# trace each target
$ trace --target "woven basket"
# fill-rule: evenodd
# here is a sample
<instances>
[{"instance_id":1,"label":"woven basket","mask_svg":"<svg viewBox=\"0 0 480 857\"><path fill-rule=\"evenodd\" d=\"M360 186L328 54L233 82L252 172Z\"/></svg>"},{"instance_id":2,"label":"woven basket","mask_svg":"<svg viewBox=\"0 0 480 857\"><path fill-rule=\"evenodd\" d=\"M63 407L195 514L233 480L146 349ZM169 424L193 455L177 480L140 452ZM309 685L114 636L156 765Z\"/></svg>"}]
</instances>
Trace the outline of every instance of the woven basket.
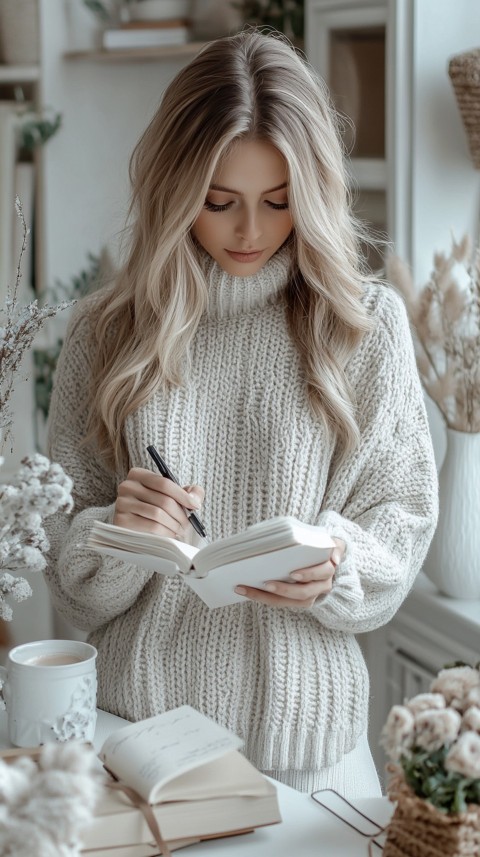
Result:
<instances>
[{"instance_id":1,"label":"woven basket","mask_svg":"<svg viewBox=\"0 0 480 857\"><path fill-rule=\"evenodd\" d=\"M462 118L467 134L470 150L474 165L478 169L480 169L480 48L453 57L449 63L448 70L453 86Z\"/></svg>"},{"instance_id":2,"label":"woven basket","mask_svg":"<svg viewBox=\"0 0 480 857\"><path fill-rule=\"evenodd\" d=\"M383 852L384 857L461 857L477 857L480 853L480 806L470 805L466 813L447 815L439 811L431 804L415 795L406 783L401 769L389 767L394 773L388 787L389 798L397 803L394 814L388 826L387 839Z\"/></svg>"}]
</instances>

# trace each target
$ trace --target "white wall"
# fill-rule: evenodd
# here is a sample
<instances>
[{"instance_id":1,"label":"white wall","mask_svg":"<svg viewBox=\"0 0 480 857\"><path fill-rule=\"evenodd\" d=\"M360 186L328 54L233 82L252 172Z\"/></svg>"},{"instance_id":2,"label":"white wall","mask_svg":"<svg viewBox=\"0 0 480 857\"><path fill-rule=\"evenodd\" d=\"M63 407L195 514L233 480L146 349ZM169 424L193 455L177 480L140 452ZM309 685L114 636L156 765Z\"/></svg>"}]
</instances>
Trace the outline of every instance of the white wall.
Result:
<instances>
[{"instance_id":1,"label":"white wall","mask_svg":"<svg viewBox=\"0 0 480 857\"><path fill-rule=\"evenodd\" d=\"M414 105L412 136L414 150L412 154L412 266L418 286L425 283L432 268L433 252L449 251L452 231L458 240L467 231L475 242L479 227L480 171L475 170L468 149L467 138L448 73L448 61L452 56L477 47L480 42L480 5L474 0L417 0L413 5L413 65Z\"/></svg>"},{"instance_id":2,"label":"white wall","mask_svg":"<svg viewBox=\"0 0 480 857\"><path fill-rule=\"evenodd\" d=\"M44 149L45 271L45 281L51 284L56 277L66 281L85 266L87 251L97 253L104 243L116 254L128 204L128 162L133 147L155 110L167 84L180 69L183 60L144 62L120 62L67 61L63 55L67 50L93 46L94 35L93 16L78 0L42 0L43 103L63 112L63 127Z\"/></svg>"}]
</instances>

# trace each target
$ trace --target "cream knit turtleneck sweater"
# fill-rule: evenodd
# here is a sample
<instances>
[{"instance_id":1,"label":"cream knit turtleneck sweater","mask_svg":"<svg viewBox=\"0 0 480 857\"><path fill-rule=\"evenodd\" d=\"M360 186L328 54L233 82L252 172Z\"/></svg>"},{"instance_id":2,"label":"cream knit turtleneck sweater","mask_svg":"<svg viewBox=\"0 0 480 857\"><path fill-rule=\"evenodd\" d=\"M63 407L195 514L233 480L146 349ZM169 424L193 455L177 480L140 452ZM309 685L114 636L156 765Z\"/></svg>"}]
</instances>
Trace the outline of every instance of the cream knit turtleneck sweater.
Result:
<instances>
[{"instance_id":1,"label":"cream knit turtleneck sweater","mask_svg":"<svg viewBox=\"0 0 480 857\"><path fill-rule=\"evenodd\" d=\"M163 451L182 484L200 483L206 491L202 517L213 540L277 515L292 515L310 524L322 525L347 543L347 555L336 574L332 591L309 610L269 607L251 601L211 611L179 578L167 578L86 550L83 546L94 519L111 520L118 481L79 445L86 420L81 408L90 362L87 344L88 317L77 312L62 352L51 407L50 454L74 479L76 507L72 520L60 514L50 520L51 559L47 577L55 605L75 626L91 631L89 639L98 649L98 706L134 721L188 702L244 738L246 755L261 769L311 771L333 764L354 747L367 722L368 674L354 634L371 630L389 621L408 592L423 561L435 525L437 509L435 464L407 320L402 302L388 287L368 286L364 299L376 322L346 369L357 396L361 446L340 468L332 464L333 447L309 406L299 355L287 332L283 291L288 275L288 257L282 250L255 276L240 279L227 275L211 259L205 264L211 300L193 341L191 372L184 388L158 393L127 420L126 435L131 465L152 468L145 446L152 442ZM266 563L265 578L275 578L274 556Z\"/></svg>"}]
</instances>

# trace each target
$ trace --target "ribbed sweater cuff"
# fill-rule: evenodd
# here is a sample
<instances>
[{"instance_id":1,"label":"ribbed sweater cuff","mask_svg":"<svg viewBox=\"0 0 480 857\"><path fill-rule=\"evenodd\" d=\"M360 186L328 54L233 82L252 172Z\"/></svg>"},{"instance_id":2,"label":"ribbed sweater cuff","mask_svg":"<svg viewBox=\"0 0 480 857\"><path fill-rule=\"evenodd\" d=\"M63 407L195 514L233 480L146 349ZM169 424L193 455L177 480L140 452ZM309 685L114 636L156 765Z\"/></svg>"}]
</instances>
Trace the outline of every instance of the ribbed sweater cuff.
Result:
<instances>
[{"instance_id":1,"label":"ribbed sweater cuff","mask_svg":"<svg viewBox=\"0 0 480 857\"><path fill-rule=\"evenodd\" d=\"M335 599L335 612L348 618L352 617L365 598L358 573L355 552L354 543L341 515L333 511L326 511L319 516L318 525L324 527L332 538L339 538L345 542L346 548L344 558L337 568L334 576L331 592L318 600L312 610L317 617L324 609L328 609L330 600Z\"/></svg>"},{"instance_id":2,"label":"ribbed sweater cuff","mask_svg":"<svg viewBox=\"0 0 480 857\"><path fill-rule=\"evenodd\" d=\"M367 728L367 715L365 711L365 716L360 718L346 728L334 731L327 729L323 723L318 731L287 726L276 729L270 724L256 733L249 731L245 745L245 755L251 759L255 759L255 765L263 770L316 770L336 764L343 756L354 748L360 736Z\"/></svg>"}]
</instances>

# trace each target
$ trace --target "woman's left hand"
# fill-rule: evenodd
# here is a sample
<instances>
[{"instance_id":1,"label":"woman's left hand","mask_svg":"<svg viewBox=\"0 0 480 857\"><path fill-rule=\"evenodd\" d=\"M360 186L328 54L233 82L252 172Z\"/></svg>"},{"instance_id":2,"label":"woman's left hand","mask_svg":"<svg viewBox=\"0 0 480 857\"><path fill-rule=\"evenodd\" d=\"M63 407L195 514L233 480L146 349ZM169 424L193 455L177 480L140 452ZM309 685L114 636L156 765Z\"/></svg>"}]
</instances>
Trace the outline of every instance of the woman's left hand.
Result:
<instances>
[{"instance_id":1,"label":"woman's left hand","mask_svg":"<svg viewBox=\"0 0 480 857\"><path fill-rule=\"evenodd\" d=\"M290 574L292 583L277 580L265 581L269 592L251 587L237 586L234 591L248 598L272 606L305 608L311 608L318 597L331 592L335 571L345 554L345 544L342 539L332 538L336 545L329 560L320 564L299 569Z\"/></svg>"}]
</instances>

